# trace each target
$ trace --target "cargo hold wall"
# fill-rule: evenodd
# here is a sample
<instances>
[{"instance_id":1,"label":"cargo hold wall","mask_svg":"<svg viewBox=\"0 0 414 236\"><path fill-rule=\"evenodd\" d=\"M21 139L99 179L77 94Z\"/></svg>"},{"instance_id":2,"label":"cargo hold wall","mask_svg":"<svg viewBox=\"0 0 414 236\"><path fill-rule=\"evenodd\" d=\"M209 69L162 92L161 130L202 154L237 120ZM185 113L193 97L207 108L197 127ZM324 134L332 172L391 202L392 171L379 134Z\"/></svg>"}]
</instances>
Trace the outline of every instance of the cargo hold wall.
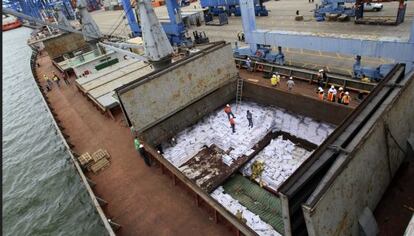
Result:
<instances>
[{"instance_id":1,"label":"cargo hold wall","mask_svg":"<svg viewBox=\"0 0 414 236\"><path fill-rule=\"evenodd\" d=\"M414 110L412 106L414 102L414 74L400 82L396 79L388 84L397 84L396 87L385 86L377 96L385 96L383 100L378 107L366 106L374 111L370 118L346 147L344 146L337 159L303 207L306 224L309 235L359 235L358 219L366 206L373 212L395 173L402 162L405 155L403 150L407 150L407 141L410 133L414 131Z\"/></svg>"},{"instance_id":2,"label":"cargo hold wall","mask_svg":"<svg viewBox=\"0 0 414 236\"><path fill-rule=\"evenodd\" d=\"M198 52L170 65L170 66L164 69L150 74L134 82L124 86L116 91L121 103L121 106L130 124L139 132L143 132L203 97L231 82L236 80L238 73L232 55L231 45L224 42L218 42Z\"/></svg>"}]
</instances>

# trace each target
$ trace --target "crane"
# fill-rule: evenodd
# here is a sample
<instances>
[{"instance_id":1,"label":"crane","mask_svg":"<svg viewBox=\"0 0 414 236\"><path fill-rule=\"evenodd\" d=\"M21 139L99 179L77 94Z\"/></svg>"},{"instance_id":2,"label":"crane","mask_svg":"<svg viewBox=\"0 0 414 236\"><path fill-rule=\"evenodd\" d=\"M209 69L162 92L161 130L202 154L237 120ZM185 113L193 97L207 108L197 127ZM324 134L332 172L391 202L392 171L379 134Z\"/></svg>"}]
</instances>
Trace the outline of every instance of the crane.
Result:
<instances>
[{"instance_id":1,"label":"crane","mask_svg":"<svg viewBox=\"0 0 414 236\"><path fill-rule=\"evenodd\" d=\"M169 22L165 22L161 23L162 26L171 44L176 46L181 45L189 45L192 43L190 38L185 35L187 31L185 26L182 20L181 13L181 8L179 4L176 0L166 0L167 10L168 10ZM136 20L141 20L136 15L139 15L139 13L135 14L135 11L139 11L136 7L135 10L131 4L130 0L122 0L123 8L131 30L133 37L142 36L142 30L141 28L142 22Z\"/></svg>"},{"instance_id":2,"label":"crane","mask_svg":"<svg viewBox=\"0 0 414 236\"><path fill-rule=\"evenodd\" d=\"M367 68L363 68L360 63L362 56L382 58L386 58L391 59L398 63L404 63L406 66L406 74L414 69L414 19L411 25L409 39L405 41L388 39L384 40L378 40L354 38L344 38L333 36L322 36L315 34L303 32L274 31L270 30L257 29L253 3L249 0L240 0L240 4L242 12L242 23L246 41L250 47L236 49L235 53L248 56L255 55L260 45L283 47L302 49L325 52L330 52L348 55L355 55L354 74L357 77L360 73L371 72L372 74L365 74L376 79L380 79L383 73L379 73L383 68L379 67L374 70Z\"/></svg>"}]
</instances>

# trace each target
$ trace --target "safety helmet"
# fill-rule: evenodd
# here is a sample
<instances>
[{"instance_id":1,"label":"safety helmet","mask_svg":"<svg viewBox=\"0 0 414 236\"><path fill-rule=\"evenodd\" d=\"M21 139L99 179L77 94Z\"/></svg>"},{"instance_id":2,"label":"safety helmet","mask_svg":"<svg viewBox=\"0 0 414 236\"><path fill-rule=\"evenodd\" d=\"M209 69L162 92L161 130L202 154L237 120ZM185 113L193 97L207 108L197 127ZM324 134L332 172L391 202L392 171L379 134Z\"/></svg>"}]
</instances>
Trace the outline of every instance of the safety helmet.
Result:
<instances>
[{"instance_id":1,"label":"safety helmet","mask_svg":"<svg viewBox=\"0 0 414 236\"><path fill-rule=\"evenodd\" d=\"M323 72L325 70L321 69L320 68L319 72Z\"/></svg>"},{"instance_id":2,"label":"safety helmet","mask_svg":"<svg viewBox=\"0 0 414 236\"><path fill-rule=\"evenodd\" d=\"M321 93L323 91L322 87L319 87L318 89Z\"/></svg>"},{"instance_id":3,"label":"safety helmet","mask_svg":"<svg viewBox=\"0 0 414 236\"><path fill-rule=\"evenodd\" d=\"M345 92L345 95L349 95L349 92Z\"/></svg>"},{"instance_id":4,"label":"safety helmet","mask_svg":"<svg viewBox=\"0 0 414 236\"><path fill-rule=\"evenodd\" d=\"M339 90L343 90L342 86L341 88L340 86Z\"/></svg>"},{"instance_id":5,"label":"safety helmet","mask_svg":"<svg viewBox=\"0 0 414 236\"><path fill-rule=\"evenodd\" d=\"M288 78L291 80L294 78L292 77Z\"/></svg>"},{"instance_id":6,"label":"safety helmet","mask_svg":"<svg viewBox=\"0 0 414 236\"><path fill-rule=\"evenodd\" d=\"M143 148L144 146L145 145L141 144L140 143L139 148Z\"/></svg>"},{"instance_id":7,"label":"safety helmet","mask_svg":"<svg viewBox=\"0 0 414 236\"><path fill-rule=\"evenodd\" d=\"M225 106L230 107L230 105L228 104Z\"/></svg>"},{"instance_id":8,"label":"safety helmet","mask_svg":"<svg viewBox=\"0 0 414 236\"><path fill-rule=\"evenodd\" d=\"M335 88L334 85L331 85L331 88L334 89Z\"/></svg>"}]
</instances>

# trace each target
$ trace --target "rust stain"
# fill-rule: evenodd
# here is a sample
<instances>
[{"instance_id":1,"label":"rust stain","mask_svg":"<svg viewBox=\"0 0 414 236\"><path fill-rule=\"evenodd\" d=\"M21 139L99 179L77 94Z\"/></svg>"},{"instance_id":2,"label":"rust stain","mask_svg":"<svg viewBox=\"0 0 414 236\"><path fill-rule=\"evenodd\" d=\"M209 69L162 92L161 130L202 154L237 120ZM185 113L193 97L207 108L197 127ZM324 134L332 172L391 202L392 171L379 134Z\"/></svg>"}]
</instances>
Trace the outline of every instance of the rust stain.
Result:
<instances>
[{"instance_id":1,"label":"rust stain","mask_svg":"<svg viewBox=\"0 0 414 236\"><path fill-rule=\"evenodd\" d=\"M348 221L348 212L346 211L341 221L336 229L334 234L333 235L337 236L344 235L346 235L342 232L346 229Z\"/></svg>"},{"instance_id":2,"label":"rust stain","mask_svg":"<svg viewBox=\"0 0 414 236\"><path fill-rule=\"evenodd\" d=\"M180 97L181 95L180 91L177 91L177 92L173 94L172 98L175 98L176 99Z\"/></svg>"}]
</instances>

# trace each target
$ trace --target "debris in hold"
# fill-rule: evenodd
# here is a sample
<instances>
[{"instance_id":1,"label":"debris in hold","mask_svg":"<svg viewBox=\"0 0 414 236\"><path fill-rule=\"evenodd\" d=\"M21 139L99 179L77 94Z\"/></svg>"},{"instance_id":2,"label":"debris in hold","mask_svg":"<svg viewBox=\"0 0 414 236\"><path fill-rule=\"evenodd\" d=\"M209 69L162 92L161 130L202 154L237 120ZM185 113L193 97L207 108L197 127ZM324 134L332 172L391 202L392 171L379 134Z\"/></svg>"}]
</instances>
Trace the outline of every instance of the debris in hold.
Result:
<instances>
[{"instance_id":1,"label":"debris in hold","mask_svg":"<svg viewBox=\"0 0 414 236\"><path fill-rule=\"evenodd\" d=\"M265 165L263 161L261 160L255 160L251 165L251 177L252 179L256 179L261 177L263 170L264 172Z\"/></svg>"},{"instance_id":2,"label":"debris in hold","mask_svg":"<svg viewBox=\"0 0 414 236\"><path fill-rule=\"evenodd\" d=\"M263 236L278 236L280 235L277 231L273 229L273 227L262 220L259 216L254 214L232 197L228 194L224 193L224 189L220 185L220 187L216 189L212 194L211 192L211 196L215 199L229 211L235 215L239 212L242 212L242 219L244 218L248 227L255 231L258 235Z\"/></svg>"},{"instance_id":3,"label":"debris in hold","mask_svg":"<svg viewBox=\"0 0 414 236\"><path fill-rule=\"evenodd\" d=\"M272 140L268 146L267 146L243 167L241 171L245 176L249 176L259 183L263 181L264 185L269 187L275 191L310 155L312 152L307 151L304 149L297 146L289 140L284 140L281 135L277 138ZM255 168L254 166L258 161L263 162L263 170L260 175L251 170ZM258 166L256 171L259 171Z\"/></svg>"},{"instance_id":4,"label":"debris in hold","mask_svg":"<svg viewBox=\"0 0 414 236\"><path fill-rule=\"evenodd\" d=\"M176 135L176 144L163 144L164 157L177 167L182 165L195 155L205 146L210 146L214 144L226 152L232 150L227 154L234 159L252 152L252 148L270 131L283 131L289 133L293 136L304 139L317 145L321 144L334 129L333 125L316 121L308 117L305 117L290 113L281 108L270 106L264 106L251 102L246 102L239 105L237 111L233 111L236 117L236 133L232 134L228 119L228 117L221 108L204 118L194 126L190 127ZM247 109L252 112L254 127L249 129L246 114ZM236 107L234 103L232 107Z\"/></svg>"}]
</instances>

